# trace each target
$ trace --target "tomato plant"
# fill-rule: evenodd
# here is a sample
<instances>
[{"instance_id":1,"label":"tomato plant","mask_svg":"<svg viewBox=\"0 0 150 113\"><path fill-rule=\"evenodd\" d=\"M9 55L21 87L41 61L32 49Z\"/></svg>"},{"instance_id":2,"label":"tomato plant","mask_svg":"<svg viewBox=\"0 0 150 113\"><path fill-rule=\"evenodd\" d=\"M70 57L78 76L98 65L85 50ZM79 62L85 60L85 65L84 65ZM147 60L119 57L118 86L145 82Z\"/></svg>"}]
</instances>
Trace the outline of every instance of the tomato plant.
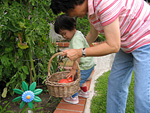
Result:
<instances>
[{"instance_id":1,"label":"tomato plant","mask_svg":"<svg viewBox=\"0 0 150 113\"><path fill-rule=\"evenodd\" d=\"M0 49L1 47L0 54L0 84L3 83L3 87L1 87L0 92L2 95L2 91L5 98L8 91L12 96L13 94L13 89L16 88L20 88L22 81L34 82L40 80L40 84L44 84L44 80L45 80L47 76L47 72L48 62L51 56L57 52L56 50L56 46L52 44L52 42L51 38L49 34L51 28L49 24L53 21L55 17L52 12L49 6L51 2L46 0L11 0L0 0ZM57 63L57 59L54 59L56 62L52 62L52 72L57 70Z\"/></svg>"}]
</instances>

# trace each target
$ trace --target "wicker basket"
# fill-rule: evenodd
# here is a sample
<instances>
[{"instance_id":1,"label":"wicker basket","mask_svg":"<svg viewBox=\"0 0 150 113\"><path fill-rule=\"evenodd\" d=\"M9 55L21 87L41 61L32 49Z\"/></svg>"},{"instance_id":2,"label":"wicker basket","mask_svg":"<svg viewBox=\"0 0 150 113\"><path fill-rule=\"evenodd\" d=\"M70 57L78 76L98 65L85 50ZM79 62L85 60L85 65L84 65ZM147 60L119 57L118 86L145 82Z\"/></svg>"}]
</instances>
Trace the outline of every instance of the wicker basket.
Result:
<instances>
[{"instance_id":1,"label":"wicker basket","mask_svg":"<svg viewBox=\"0 0 150 113\"><path fill-rule=\"evenodd\" d=\"M57 52L59 53L54 54L49 61L48 68L48 76L46 80L46 84L49 92L51 96L60 97L69 97L71 96L77 92L78 92L80 84L81 77L79 65L77 61L75 61L77 65L77 68L78 70L76 79L72 82L63 84L64 83L58 83L59 80L62 79L66 78L66 75L71 71L67 71L57 72L51 75L50 72L51 63L52 59L58 55L60 55L64 53L62 52Z\"/></svg>"}]
</instances>

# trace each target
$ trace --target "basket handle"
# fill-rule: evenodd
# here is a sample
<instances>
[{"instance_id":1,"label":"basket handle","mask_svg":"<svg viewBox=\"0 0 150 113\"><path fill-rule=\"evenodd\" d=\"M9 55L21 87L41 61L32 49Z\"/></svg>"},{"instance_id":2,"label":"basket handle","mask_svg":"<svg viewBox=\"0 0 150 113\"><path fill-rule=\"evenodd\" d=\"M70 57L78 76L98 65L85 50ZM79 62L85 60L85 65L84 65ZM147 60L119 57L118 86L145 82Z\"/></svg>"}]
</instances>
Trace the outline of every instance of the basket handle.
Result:
<instances>
[{"instance_id":1,"label":"basket handle","mask_svg":"<svg viewBox=\"0 0 150 113\"><path fill-rule=\"evenodd\" d=\"M62 55L63 53L64 52L59 52L57 53L56 53L50 58L48 66L48 76L52 76L50 74L50 70L52 59L58 55ZM76 63L78 72L80 76L80 69L79 65L77 61L73 61Z\"/></svg>"}]
</instances>

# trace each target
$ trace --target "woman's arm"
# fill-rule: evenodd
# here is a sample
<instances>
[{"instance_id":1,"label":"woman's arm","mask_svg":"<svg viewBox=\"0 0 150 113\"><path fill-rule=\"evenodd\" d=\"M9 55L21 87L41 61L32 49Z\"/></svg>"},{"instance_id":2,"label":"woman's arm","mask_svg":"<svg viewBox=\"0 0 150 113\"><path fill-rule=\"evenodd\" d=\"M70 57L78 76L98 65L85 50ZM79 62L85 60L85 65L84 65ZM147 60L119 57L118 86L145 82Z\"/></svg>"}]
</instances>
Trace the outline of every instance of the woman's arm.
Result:
<instances>
[{"instance_id":1,"label":"woman's arm","mask_svg":"<svg viewBox=\"0 0 150 113\"><path fill-rule=\"evenodd\" d=\"M115 53L119 51L121 43L120 39L120 35L119 22L118 17L116 20L108 25L104 26L104 32L106 40L107 41L105 41L94 47L86 48L86 50L85 51L87 56L101 56L106 55L111 53ZM81 49L80 51L82 51Z\"/></svg>"},{"instance_id":2,"label":"woman's arm","mask_svg":"<svg viewBox=\"0 0 150 113\"><path fill-rule=\"evenodd\" d=\"M101 56L106 55L111 53L115 53L119 51L121 45L120 36L119 22L118 17L117 19L108 25L104 26L104 30L106 41L96 46L87 48L85 50L86 56ZM82 57L82 49L72 49L70 50L65 50L64 53L67 54L67 58L68 57L72 60L76 60L77 58Z\"/></svg>"}]
</instances>

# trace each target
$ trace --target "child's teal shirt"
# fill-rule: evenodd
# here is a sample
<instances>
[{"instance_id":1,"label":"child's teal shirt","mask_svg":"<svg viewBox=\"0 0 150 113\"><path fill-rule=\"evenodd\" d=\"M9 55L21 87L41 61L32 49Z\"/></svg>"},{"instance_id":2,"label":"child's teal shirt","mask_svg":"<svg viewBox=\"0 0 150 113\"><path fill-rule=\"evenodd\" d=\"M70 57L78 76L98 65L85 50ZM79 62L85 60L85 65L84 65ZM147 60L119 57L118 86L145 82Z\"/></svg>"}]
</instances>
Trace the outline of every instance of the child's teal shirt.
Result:
<instances>
[{"instance_id":1,"label":"child's teal shirt","mask_svg":"<svg viewBox=\"0 0 150 113\"><path fill-rule=\"evenodd\" d=\"M81 32L77 30L75 34L71 40L70 43L69 48L72 49L76 49L85 48L89 47L89 45L84 36ZM87 70L91 68L95 65L94 60L94 58L92 57L81 57L80 60L79 67L80 65L80 70Z\"/></svg>"}]
</instances>

